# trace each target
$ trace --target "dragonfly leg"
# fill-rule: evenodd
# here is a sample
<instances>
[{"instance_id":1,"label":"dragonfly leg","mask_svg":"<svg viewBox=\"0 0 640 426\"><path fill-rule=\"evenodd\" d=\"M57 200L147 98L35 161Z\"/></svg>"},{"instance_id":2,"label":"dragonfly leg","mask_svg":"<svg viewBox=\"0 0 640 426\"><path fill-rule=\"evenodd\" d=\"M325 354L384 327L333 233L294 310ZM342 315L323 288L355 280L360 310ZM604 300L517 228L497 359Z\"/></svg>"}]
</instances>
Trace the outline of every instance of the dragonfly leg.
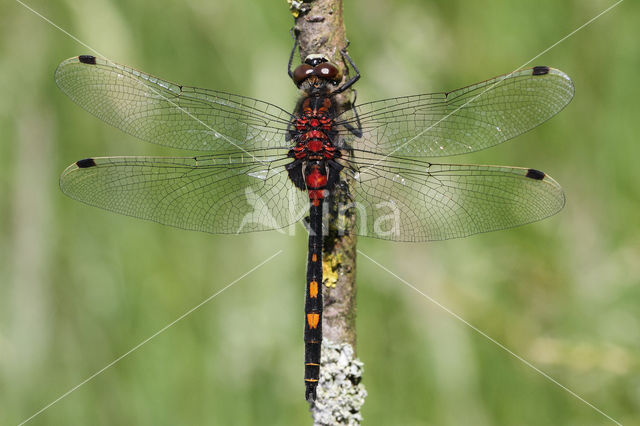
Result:
<instances>
[{"instance_id":1,"label":"dragonfly leg","mask_svg":"<svg viewBox=\"0 0 640 426\"><path fill-rule=\"evenodd\" d=\"M349 55L346 50L350 43L347 41L347 45L342 49L341 48L341 53L348 62L355 72L355 76L350 79L346 82L340 87L332 93L340 93L346 90L359 80L360 76L360 72L354 62Z\"/></svg>"},{"instance_id":2,"label":"dragonfly leg","mask_svg":"<svg viewBox=\"0 0 640 426\"><path fill-rule=\"evenodd\" d=\"M294 44L290 54L290 57L288 63L288 73L289 77L293 80L293 73L292 69L291 69L296 49L298 45L298 41L294 31L294 27L289 30L291 35L294 40Z\"/></svg>"},{"instance_id":3,"label":"dragonfly leg","mask_svg":"<svg viewBox=\"0 0 640 426\"><path fill-rule=\"evenodd\" d=\"M354 107L353 110L356 120L356 125L355 127L349 123L342 123L343 126L352 134L357 137L361 137L363 133L362 134L362 129L357 111Z\"/></svg>"},{"instance_id":4,"label":"dragonfly leg","mask_svg":"<svg viewBox=\"0 0 640 426\"><path fill-rule=\"evenodd\" d=\"M335 123L341 125L354 136L358 138L362 137L363 133L359 115L357 110L355 106L356 102L357 94L356 90L353 90L354 95L353 99L350 104L350 108L352 112L355 119L355 126L349 122L344 121Z\"/></svg>"}]
</instances>

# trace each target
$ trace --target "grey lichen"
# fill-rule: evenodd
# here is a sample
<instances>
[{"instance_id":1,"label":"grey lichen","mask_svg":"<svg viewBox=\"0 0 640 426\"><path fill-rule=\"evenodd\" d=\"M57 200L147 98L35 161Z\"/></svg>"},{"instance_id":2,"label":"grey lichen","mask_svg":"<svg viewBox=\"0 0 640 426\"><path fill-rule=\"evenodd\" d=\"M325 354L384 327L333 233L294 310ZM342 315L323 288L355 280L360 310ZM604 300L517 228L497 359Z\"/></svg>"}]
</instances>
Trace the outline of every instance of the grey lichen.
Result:
<instances>
[{"instance_id":1,"label":"grey lichen","mask_svg":"<svg viewBox=\"0 0 640 426\"><path fill-rule=\"evenodd\" d=\"M363 363L354 356L354 350L350 344L335 344L324 339L322 345L322 365L318 390L318 399L312 404L310 409L316 426L343 425L360 425L362 418L360 411L367 395L365 388L361 382L363 370Z\"/></svg>"}]
</instances>

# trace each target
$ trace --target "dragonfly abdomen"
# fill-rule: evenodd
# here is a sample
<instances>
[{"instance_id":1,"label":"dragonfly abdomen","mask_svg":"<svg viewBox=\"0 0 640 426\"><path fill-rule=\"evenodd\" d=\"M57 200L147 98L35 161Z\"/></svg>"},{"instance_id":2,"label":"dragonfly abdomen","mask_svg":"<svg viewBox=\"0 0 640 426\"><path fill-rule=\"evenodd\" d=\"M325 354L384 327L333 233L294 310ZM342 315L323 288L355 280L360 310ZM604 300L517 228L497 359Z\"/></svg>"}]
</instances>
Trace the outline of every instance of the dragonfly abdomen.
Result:
<instances>
[{"instance_id":1,"label":"dragonfly abdomen","mask_svg":"<svg viewBox=\"0 0 640 426\"><path fill-rule=\"evenodd\" d=\"M305 381L306 387L305 396L308 401L316 400L316 390L319 380L322 334L322 313L323 309L322 288L322 217L324 189L319 189L326 184L327 177L323 175L319 166L314 164L310 173L306 175L308 185L318 184L317 189L308 189L311 202L309 217L309 238L305 303L305 324L304 331L305 353Z\"/></svg>"}]
</instances>

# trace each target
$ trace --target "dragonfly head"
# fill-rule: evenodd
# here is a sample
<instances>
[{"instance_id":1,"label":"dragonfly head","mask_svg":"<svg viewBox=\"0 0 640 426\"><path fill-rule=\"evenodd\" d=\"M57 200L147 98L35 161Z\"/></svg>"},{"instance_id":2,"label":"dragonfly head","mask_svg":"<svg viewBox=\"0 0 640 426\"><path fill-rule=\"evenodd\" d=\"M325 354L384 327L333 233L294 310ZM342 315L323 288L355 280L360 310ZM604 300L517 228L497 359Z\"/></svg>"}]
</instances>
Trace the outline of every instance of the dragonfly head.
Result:
<instances>
[{"instance_id":1,"label":"dragonfly head","mask_svg":"<svg viewBox=\"0 0 640 426\"><path fill-rule=\"evenodd\" d=\"M318 54L313 54L306 57L304 62L293 71L293 79L298 88L308 93L328 93L339 84L342 79L342 74L337 66L329 62L326 56Z\"/></svg>"}]
</instances>

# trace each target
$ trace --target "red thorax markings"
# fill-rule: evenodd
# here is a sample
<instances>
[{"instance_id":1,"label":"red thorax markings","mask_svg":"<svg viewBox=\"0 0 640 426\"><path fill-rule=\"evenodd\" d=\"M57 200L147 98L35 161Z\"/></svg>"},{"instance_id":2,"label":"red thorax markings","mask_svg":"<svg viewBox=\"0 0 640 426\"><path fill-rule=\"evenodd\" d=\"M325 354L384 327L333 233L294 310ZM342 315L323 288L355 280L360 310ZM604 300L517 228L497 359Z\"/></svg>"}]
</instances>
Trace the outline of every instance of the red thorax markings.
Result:
<instances>
[{"instance_id":1,"label":"red thorax markings","mask_svg":"<svg viewBox=\"0 0 640 426\"><path fill-rule=\"evenodd\" d=\"M334 122L331 116L332 100L328 98L306 98L302 103L298 117L293 123L297 132L296 145L292 150L293 156L304 164L303 168L304 178L310 201L316 207L327 196L328 172L327 161L340 157L340 153L333 143L332 139L334 134Z\"/></svg>"},{"instance_id":2,"label":"red thorax markings","mask_svg":"<svg viewBox=\"0 0 640 426\"><path fill-rule=\"evenodd\" d=\"M325 98L319 107L311 107L309 98L304 101L302 107L302 115L296 120L294 125L297 130L302 133L299 138L297 146L293 149L296 158L300 159L305 158L308 160L319 159L317 160L334 158L336 149L332 144L327 134L333 127L333 120L329 117L328 113L331 106L331 99Z\"/></svg>"}]
</instances>

